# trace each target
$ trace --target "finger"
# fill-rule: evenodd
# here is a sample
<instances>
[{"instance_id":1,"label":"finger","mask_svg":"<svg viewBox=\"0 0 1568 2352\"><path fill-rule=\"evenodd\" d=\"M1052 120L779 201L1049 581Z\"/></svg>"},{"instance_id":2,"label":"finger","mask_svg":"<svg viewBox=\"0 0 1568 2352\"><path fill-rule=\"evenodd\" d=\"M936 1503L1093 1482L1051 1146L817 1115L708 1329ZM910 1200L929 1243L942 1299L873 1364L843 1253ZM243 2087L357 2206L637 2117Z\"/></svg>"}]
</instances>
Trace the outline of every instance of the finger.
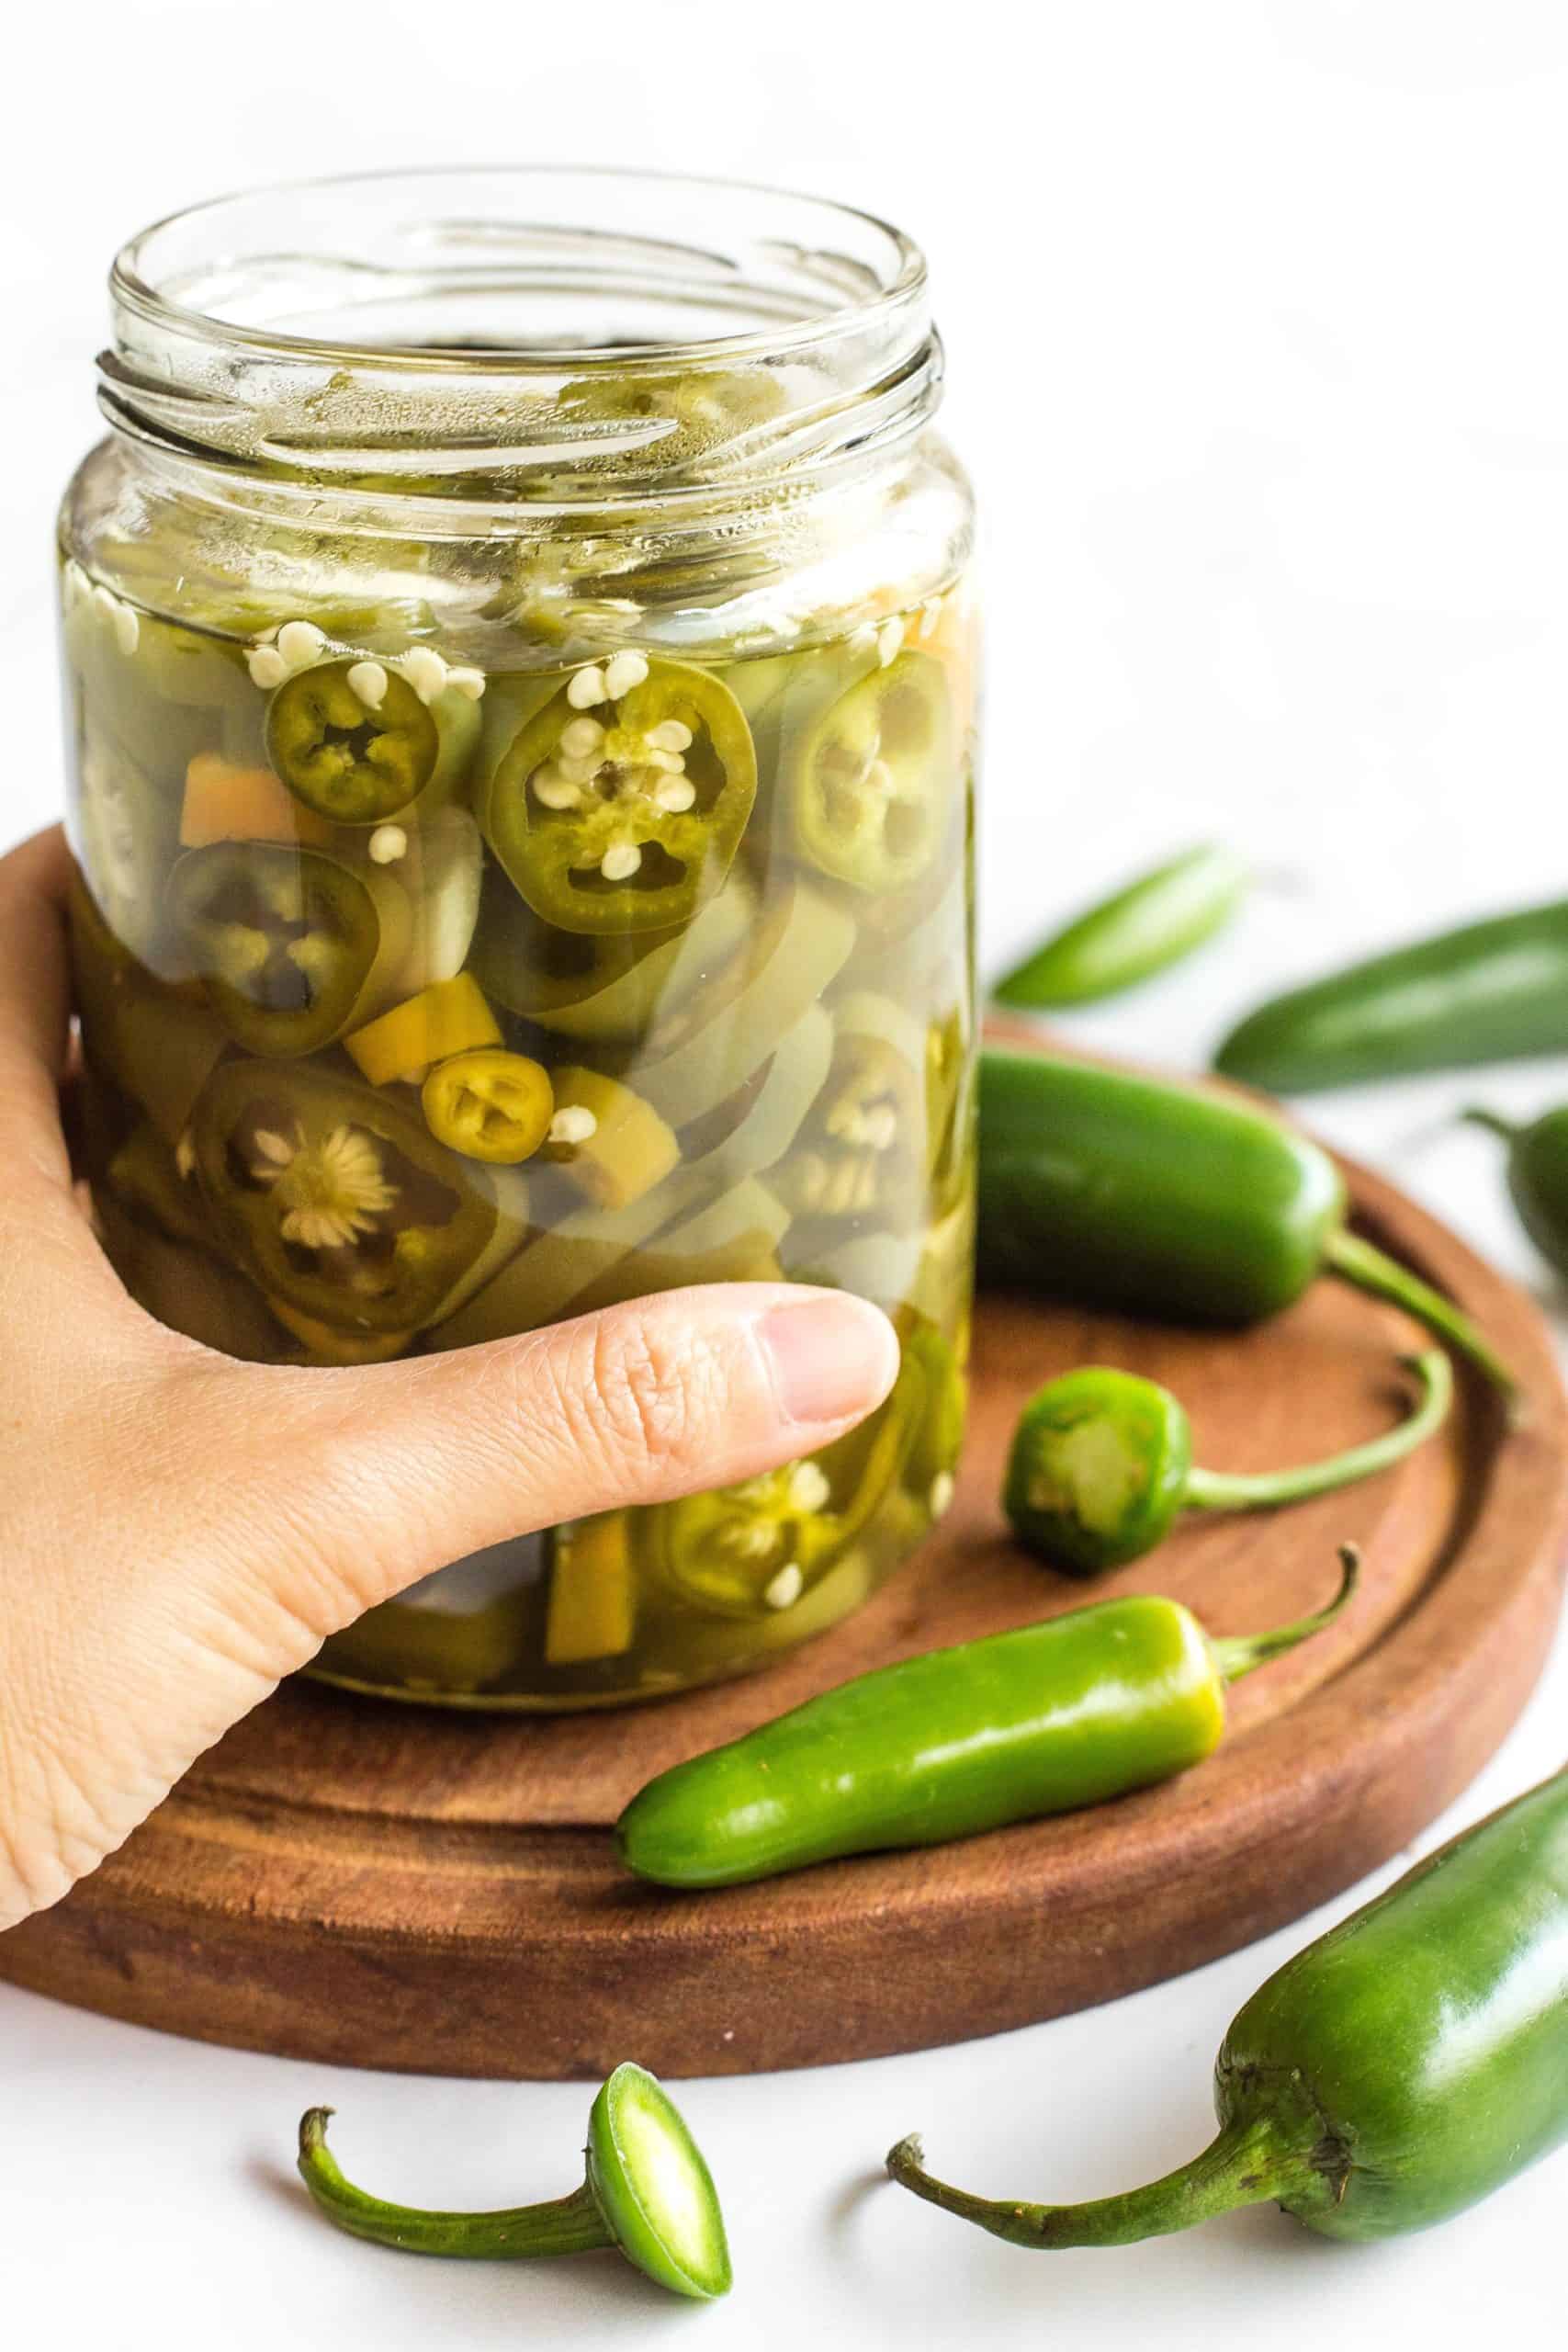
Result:
<instances>
[{"instance_id":1,"label":"finger","mask_svg":"<svg viewBox=\"0 0 1568 2352\"><path fill-rule=\"evenodd\" d=\"M70 1001L64 910L72 868L62 832L58 827L33 837L0 859L0 1103L4 1103L8 1149L14 1166L26 1169L55 1189L69 1190L70 1170L59 1117L58 1092L68 1046Z\"/></svg>"},{"instance_id":2,"label":"finger","mask_svg":"<svg viewBox=\"0 0 1568 2352\"><path fill-rule=\"evenodd\" d=\"M898 1369L898 1340L881 1311L849 1295L785 1284L715 1285L659 1295L525 1336L391 1365L344 1372L236 1371L225 1409L247 1419L252 1436L225 1449L231 1466L253 1457L271 1511L284 1499L296 1544L266 1553L274 1575L316 1578L318 1587L280 1596L321 1634L458 1555L556 1522L740 1481L826 1446L885 1399ZM265 1430L265 1460L254 1442Z\"/></svg>"},{"instance_id":3,"label":"finger","mask_svg":"<svg viewBox=\"0 0 1568 2352\"><path fill-rule=\"evenodd\" d=\"M6 1183L0 1190L0 1329L29 1331L35 1369L41 1378L45 1361L71 1365L85 1382L90 1367L120 1364L129 1347L149 1362L176 1351L176 1344L133 1305L97 1243L77 1194L61 1090L77 1093L70 1030L70 978L65 913L73 869L62 831L57 826L33 837L0 859L0 1136L5 1148Z\"/></svg>"}]
</instances>

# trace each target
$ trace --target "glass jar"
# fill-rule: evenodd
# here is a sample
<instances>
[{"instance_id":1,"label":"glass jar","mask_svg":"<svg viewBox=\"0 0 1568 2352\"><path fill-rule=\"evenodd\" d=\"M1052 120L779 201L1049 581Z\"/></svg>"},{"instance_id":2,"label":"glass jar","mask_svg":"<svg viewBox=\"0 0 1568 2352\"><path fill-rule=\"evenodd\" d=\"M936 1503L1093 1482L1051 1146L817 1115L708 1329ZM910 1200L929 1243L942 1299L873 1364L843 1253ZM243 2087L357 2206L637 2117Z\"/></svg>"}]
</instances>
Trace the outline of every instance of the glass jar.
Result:
<instances>
[{"instance_id":1,"label":"glass jar","mask_svg":"<svg viewBox=\"0 0 1568 2352\"><path fill-rule=\"evenodd\" d=\"M327 1644L319 1670L358 1688L477 1706L579 1707L649 1696L755 1667L857 1606L945 1508L961 1435L973 1221L971 854L976 671L965 480L931 429L942 373L919 252L867 215L741 187L607 172L402 174L276 189L202 207L148 231L118 257L100 400L113 430L75 476L60 526L77 982L88 1083L90 1170L104 1243L130 1289L155 1316L213 1346L258 1360L350 1365L484 1340L692 1280L793 1277L852 1288L888 1308L905 1343L901 1378L881 1411L827 1452L737 1488L530 1534L442 1570Z\"/></svg>"}]
</instances>

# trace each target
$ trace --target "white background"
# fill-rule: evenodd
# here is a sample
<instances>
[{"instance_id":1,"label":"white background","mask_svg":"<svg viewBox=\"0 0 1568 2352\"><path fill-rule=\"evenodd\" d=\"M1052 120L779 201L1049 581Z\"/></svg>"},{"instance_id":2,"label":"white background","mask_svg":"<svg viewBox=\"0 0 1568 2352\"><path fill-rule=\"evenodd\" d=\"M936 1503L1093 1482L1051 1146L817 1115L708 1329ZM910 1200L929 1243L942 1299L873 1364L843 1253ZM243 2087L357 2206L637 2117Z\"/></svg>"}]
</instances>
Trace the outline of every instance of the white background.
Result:
<instances>
[{"instance_id":1,"label":"white background","mask_svg":"<svg viewBox=\"0 0 1568 2352\"><path fill-rule=\"evenodd\" d=\"M1043 0L1036 6L596 0L595 6L97 6L31 10L9 38L0 183L6 366L0 369L0 680L7 837L49 818L60 801L48 555L54 495L96 428L89 385L112 246L158 213L241 183L327 168L558 158L735 172L847 197L892 215L928 246L952 363L951 426L984 498L993 649L984 865L987 964L1160 849L1215 831L1252 850L1274 878L1237 935L1170 985L1079 1023L1083 1035L1190 1064L1262 989L1438 918L1568 889L1568 16L1551 0ZM613 2346L659 2336L731 2347L1209 2346L1372 2346L1416 2331L1427 2346L1561 2344L1563 2157L1440 2233L1373 2250L1329 2247L1265 2211L1129 2252L1028 2258L874 2184L879 2152L918 2124L948 2176L992 2191L1070 2197L1130 2184L1183 2158L1206 2137L1211 2054L1240 1999L1309 1929L1132 2001L987 2044L810 2075L691 2086L685 2102L727 2193L740 2284L717 2311L666 2307L609 2257L530 2270L435 2266L355 2246L316 2223L289 2177L292 2121L308 2099L336 2100L343 2157L373 2183L435 2202L508 2202L571 2185L587 2093L349 2075L186 2046L0 1990L0 2302L7 2341L125 2347ZM1312 1105L1319 1128L1382 1161L1527 1281L1542 1279L1502 1204L1494 1147L1443 1122L1469 1091L1523 1106L1568 1098L1568 1067L1535 1066L1472 1089L1438 1082ZM1445 1827L1472 1816L1562 1761L1562 1655L1526 1722Z\"/></svg>"}]
</instances>

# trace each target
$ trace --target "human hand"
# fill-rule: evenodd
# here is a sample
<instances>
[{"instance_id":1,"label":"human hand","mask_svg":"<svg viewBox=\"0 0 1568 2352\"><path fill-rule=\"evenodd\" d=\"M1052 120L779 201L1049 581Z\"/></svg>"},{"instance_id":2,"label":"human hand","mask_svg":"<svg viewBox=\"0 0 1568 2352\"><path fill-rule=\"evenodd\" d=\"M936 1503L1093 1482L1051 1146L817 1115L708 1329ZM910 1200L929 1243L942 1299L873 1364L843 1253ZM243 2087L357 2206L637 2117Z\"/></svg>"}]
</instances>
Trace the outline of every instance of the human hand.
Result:
<instances>
[{"instance_id":1,"label":"human hand","mask_svg":"<svg viewBox=\"0 0 1568 2352\"><path fill-rule=\"evenodd\" d=\"M0 1566L0 1928L56 1899L125 1838L199 1753L355 1617L457 1555L556 1521L743 1479L827 1444L883 1400L897 1369L897 1344L886 1317L852 1296L783 1284L723 1285L665 1294L515 1339L371 1368L325 1369L243 1364L163 1328L130 1300L98 1246L73 1188L59 1105L70 1037L63 901L71 867L57 831L0 859L0 1125L6 1177L0 1198L0 1487L6 1500L6 1548Z\"/></svg>"}]
</instances>

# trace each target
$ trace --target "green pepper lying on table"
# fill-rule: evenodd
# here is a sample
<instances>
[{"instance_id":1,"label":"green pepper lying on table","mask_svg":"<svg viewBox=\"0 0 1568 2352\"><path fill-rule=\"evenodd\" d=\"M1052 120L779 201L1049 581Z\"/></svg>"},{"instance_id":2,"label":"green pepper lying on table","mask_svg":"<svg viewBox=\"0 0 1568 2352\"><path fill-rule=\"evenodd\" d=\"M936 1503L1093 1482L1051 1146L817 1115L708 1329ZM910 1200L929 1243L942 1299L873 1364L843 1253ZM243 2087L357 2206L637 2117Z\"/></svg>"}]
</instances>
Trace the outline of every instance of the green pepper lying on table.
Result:
<instances>
[{"instance_id":1,"label":"green pepper lying on table","mask_svg":"<svg viewBox=\"0 0 1568 2352\"><path fill-rule=\"evenodd\" d=\"M1463 1114L1464 1118L1500 1137L1507 1148L1507 1180L1509 1192L1525 1229L1547 1261L1562 1273L1568 1274L1568 1109L1553 1109L1529 1122L1514 1124L1488 1110L1472 1107Z\"/></svg>"},{"instance_id":2,"label":"green pepper lying on table","mask_svg":"<svg viewBox=\"0 0 1568 2352\"><path fill-rule=\"evenodd\" d=\"M918 2138L902 2140L886 2158L891 2177L919 2196L1010 2243L1041 2250L1126 2244L1183 2228L1248 2204L1273 2201L1317 2233L1346 2240L1373 2240L1440 2223L1487 2196L1568 2139L1568 1773L1561 1773L1456 1838L1280 1968L1245 2006L1227 2032L1215 2066L1214 2100L1221 2132L1204 2153L1164 2178L1128 2193L1063 2207L975 2197L930 2177Z\"/></svg>"},{"instance_id":3,"label":"green pepper lying on table","mask_svg":"<svg viewBox=\"0 0 1568 2352\"><path fill-rule=\"evenodd\" d=\"M1210 1511L1269 1510L1366 1478L1404 1458L1440 1427L1451 1401L1452 1377L1447 1357L1436 1349L1404 1363L1421 1385L1421 1401L1401 1424L1382 1437L1314 1464L1267 1474L1219 1474L1195 1467L1189 1416L1171 1392L1152 1382L1110 1367L1081 1367L1049 1383L1027 1404L1015 1432L1004 1489L1004 1506L1019 1539L1051 1566L1085 1577L1141 1557L1161 1543L1182 1509Z\"/></svg>"},{"instance_id":4,"label":"green pepper lying on table","mask_svg":"<svg viewBox=\"0 0 1568 2352\"><path fill-rule=\"evenodd\" d=\"M371 2197L346 2181L325 2143L332 2109L310 2109L299 2124L299 2167L311 2196L327 2218L350 2234L405 2251L456 2258L513 2260L565 2256L614 2247L657 2285L685 2298L709 2301L729 2291L732 2272L722 2213L709 2171L682 2116L658 2080L629 2062L617 2067L595 2097L589 2120L584 2186L558 2200L490 2212L445 2212L409 2208Z\"/></svg>"},{"instance_id":5,"label":"green pepper lying on table","mask_svg":"<svg viewBox=\"0 0 1568 2352\"><path fill-rule=\"evenodd\" d=\"M1224 1075L1280 1092L1292 1093L1568 1050L1568 901L1561 901L1468 925L1383 954L1269 1001L1236 1026L1215 1051L1214 1067Z\"/></svg>"},{"instance_id":6,"label":"green pepper lying on table","mask_svg":"<svg viewBox=\"0 0 1568 2352\"><path fill-rule=\"evenodd\" d=\"M1212 843L1187 852L1137 878L1044 942L998 983L992 992L998 1003L1017 1009L1047 1010L1087 1004L1118 993L1170 967L1215 935L1234 916L1249 885L1248 869L1234 853Z\"/></svg>"},{"instance_id":7,"label":"green pepper lying on table","mask_svg":"<svg viewBox=\"0 0 1568 2352\"><path fill-rule=\"evenodd\" d=\"M1144 1596L1103 1602L966 1645L911 1658L835 1688L747 1736L663 1772L631 1800L615 1826L619 1856L637 1875L671 1887L710 1887L749 1882L856 1852L931 1845L1088 1804L1168 1779L1208 1757L1224 1736L1226 1686L1334 1623L1357 1589L1358 1555L1343 1546L1341 1590L1327 1607L1292 1625L1247 1637L1213 1639L1178 1601Z\"/></svg>"}]
</instances>

